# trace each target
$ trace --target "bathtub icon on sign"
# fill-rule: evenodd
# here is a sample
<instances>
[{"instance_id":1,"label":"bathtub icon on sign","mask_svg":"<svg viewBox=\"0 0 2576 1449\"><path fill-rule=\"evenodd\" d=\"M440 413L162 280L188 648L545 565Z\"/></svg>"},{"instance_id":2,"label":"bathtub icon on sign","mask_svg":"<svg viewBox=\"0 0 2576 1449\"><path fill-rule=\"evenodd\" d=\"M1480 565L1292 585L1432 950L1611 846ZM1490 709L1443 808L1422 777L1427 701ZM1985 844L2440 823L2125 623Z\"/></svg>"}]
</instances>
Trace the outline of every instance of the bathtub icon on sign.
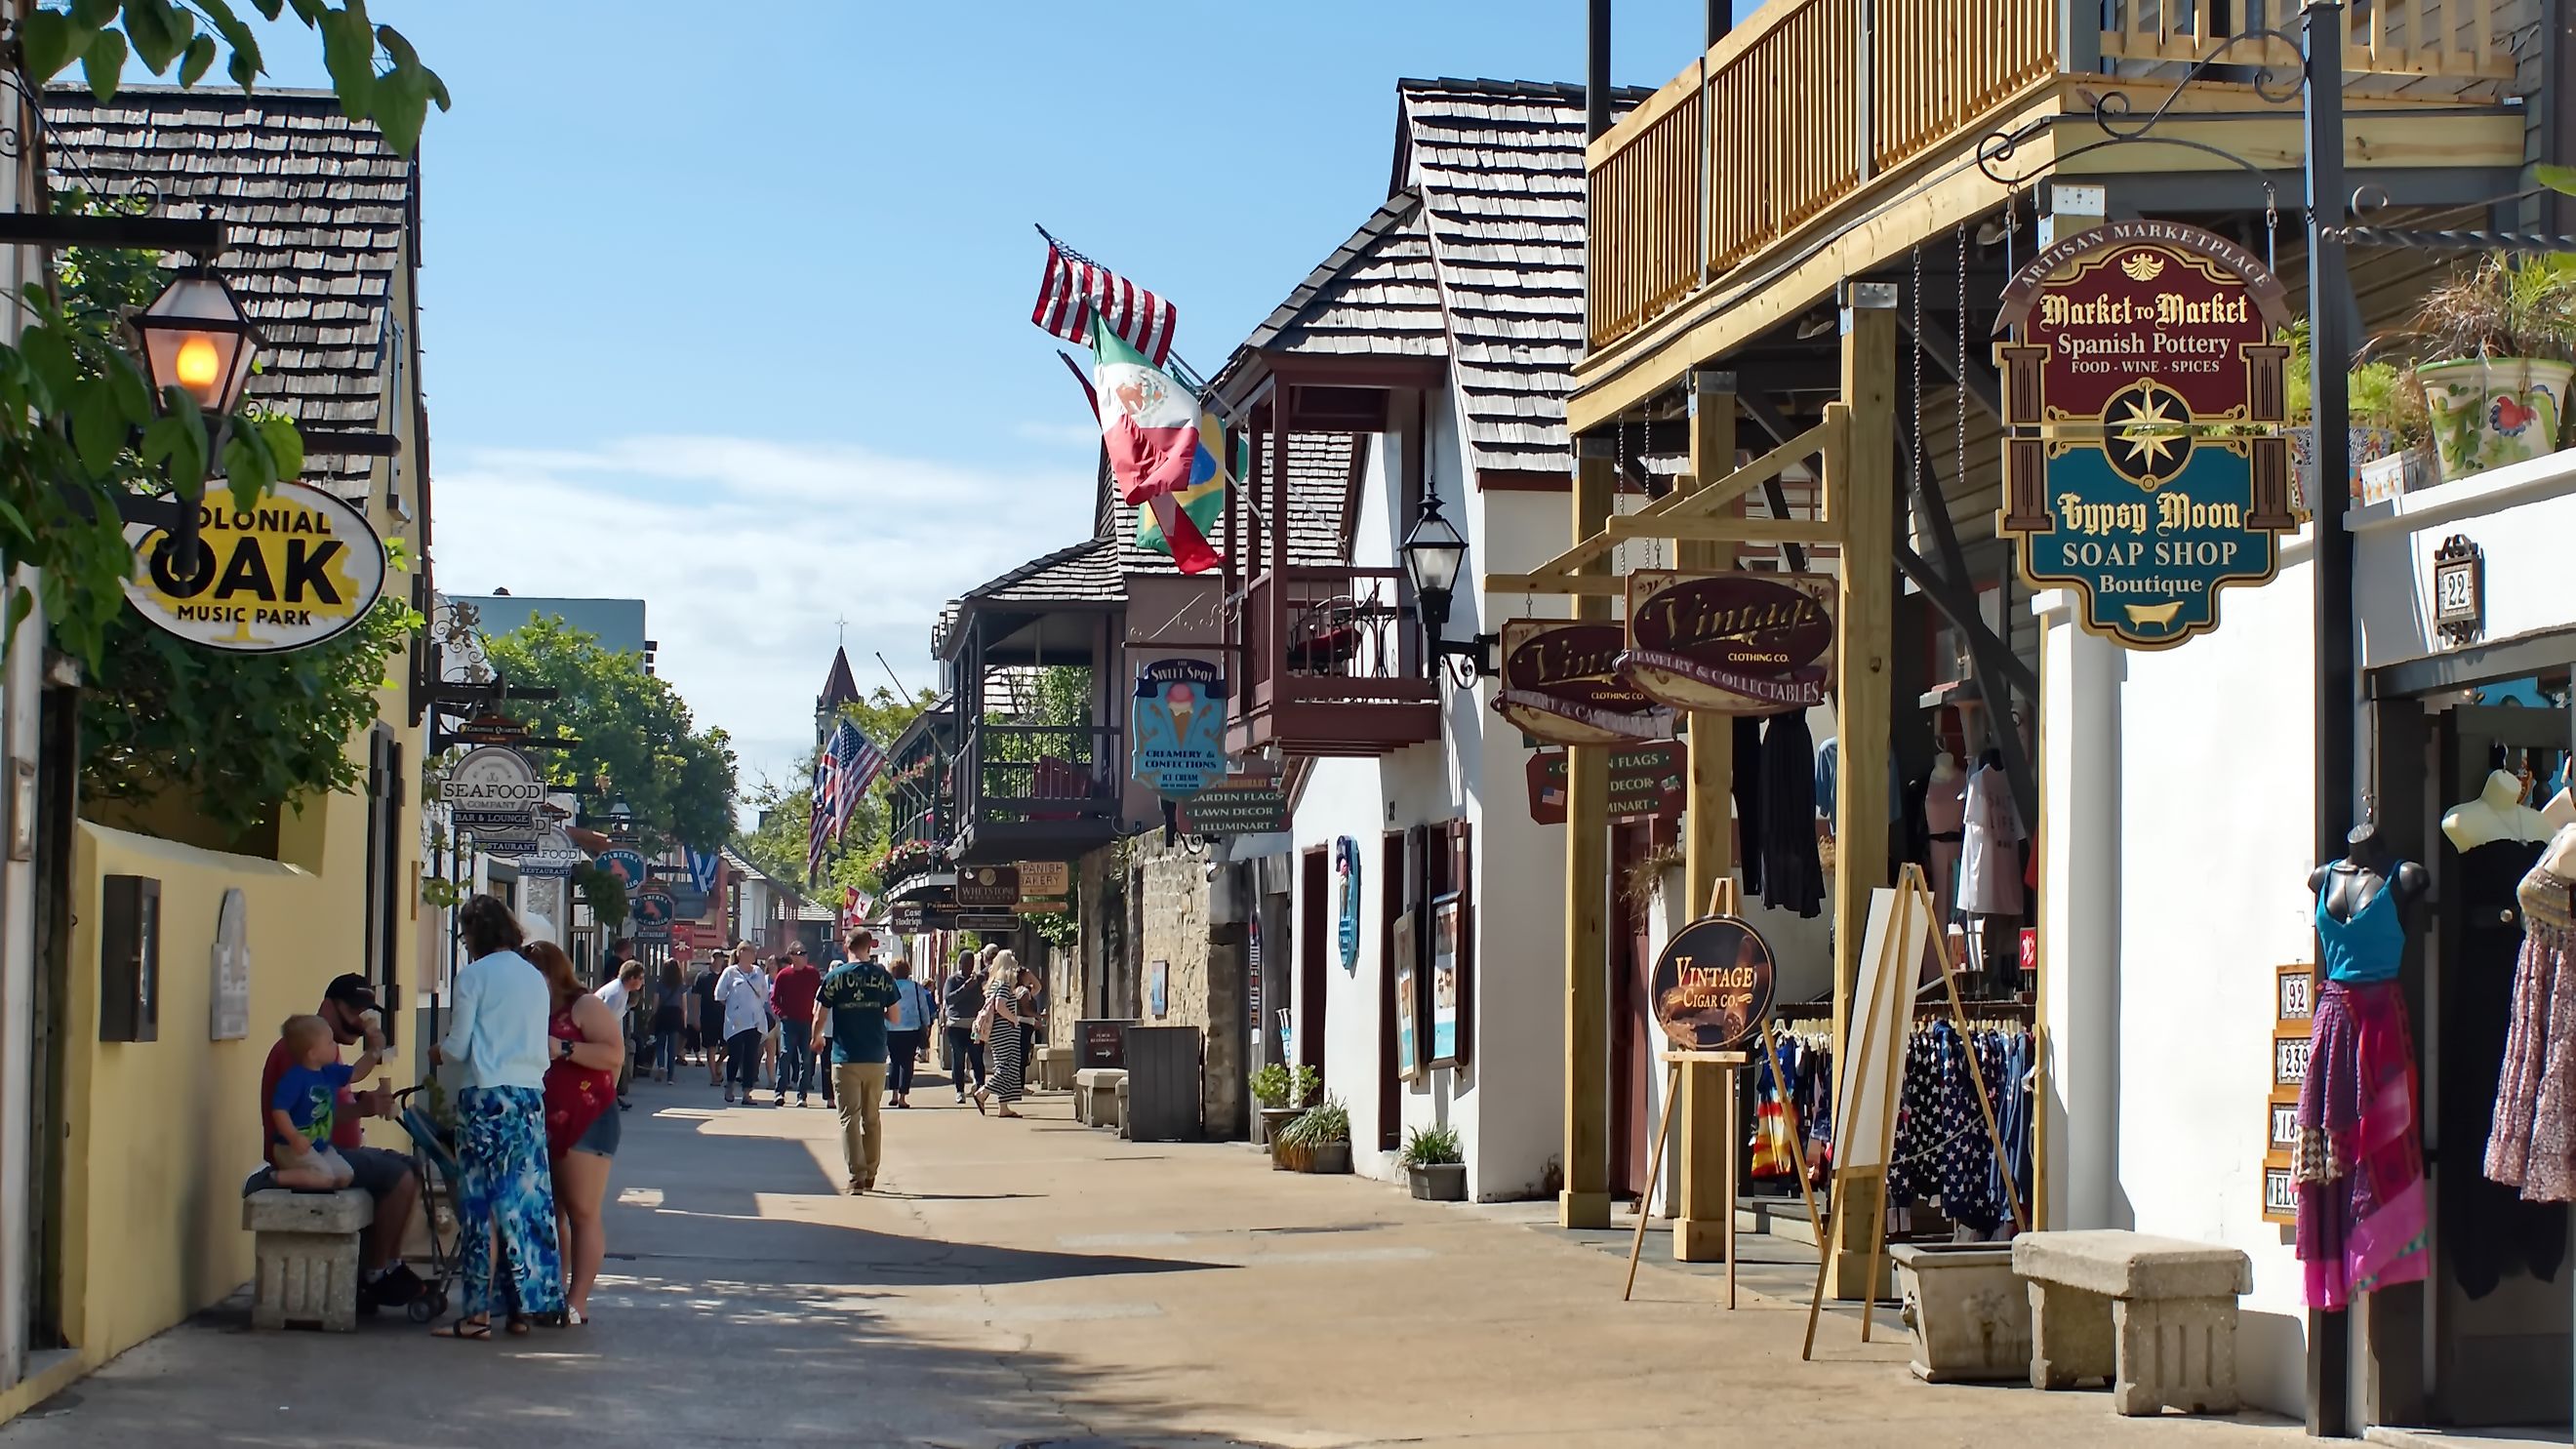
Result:
<instances>
[{"instance_id":1,"label":"bathtub icon on sign","mask_svg":"<svg viewBox=\"0 0 2576 1449\"><path fill-rule=\"evenodd\" d=\"M2149 626L2168 631L2172 628L2183 607L2184 601L2178 599L2171 602L2154 606L2132 604L2122 605L2131 627L2142 630Z\"/></svg>"}]
</instances>

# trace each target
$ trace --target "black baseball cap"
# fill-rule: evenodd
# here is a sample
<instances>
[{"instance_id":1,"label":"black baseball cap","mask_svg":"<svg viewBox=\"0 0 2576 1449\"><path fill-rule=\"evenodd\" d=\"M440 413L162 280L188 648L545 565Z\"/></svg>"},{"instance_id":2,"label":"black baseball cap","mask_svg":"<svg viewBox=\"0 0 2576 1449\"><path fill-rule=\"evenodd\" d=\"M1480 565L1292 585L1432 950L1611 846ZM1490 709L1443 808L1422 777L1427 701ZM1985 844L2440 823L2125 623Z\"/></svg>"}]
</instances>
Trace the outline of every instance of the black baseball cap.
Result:
<instances>
[{"instance_id":1,"label":"black baseball cap","mask_svg":"<svg viewBox=\"0 0 2576 1449\"><path fill-rule=\"evenodd\" d=\"M340 1003L360 1011L376 1009L378 1003L375 991L364 976L348 972L337 977L330 982L324 993L324 1000Z\"/></svg>"}]
</instances>

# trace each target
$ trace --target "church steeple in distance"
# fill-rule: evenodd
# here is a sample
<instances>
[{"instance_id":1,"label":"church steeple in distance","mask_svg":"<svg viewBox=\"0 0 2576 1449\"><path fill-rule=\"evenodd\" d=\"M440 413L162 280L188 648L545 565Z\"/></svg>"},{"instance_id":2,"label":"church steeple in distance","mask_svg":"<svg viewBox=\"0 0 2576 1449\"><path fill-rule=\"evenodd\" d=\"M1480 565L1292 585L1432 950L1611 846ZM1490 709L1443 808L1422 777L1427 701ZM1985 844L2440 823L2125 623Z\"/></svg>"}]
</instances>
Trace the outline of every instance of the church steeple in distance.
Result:
<instances>
[{"instance_id":1,"label":"church steeple in distance","mask_svg":"<svg viewBox=\"0 0 2576 1449\"><path fill-rule=\"evenodd\" d=\"M837 647L822 693L818 697L816 709L816 728L818 740L827 734L843 705L862 701L862 696L855 684L853 673L844 648Z\"/></svg>"}]
</instances>

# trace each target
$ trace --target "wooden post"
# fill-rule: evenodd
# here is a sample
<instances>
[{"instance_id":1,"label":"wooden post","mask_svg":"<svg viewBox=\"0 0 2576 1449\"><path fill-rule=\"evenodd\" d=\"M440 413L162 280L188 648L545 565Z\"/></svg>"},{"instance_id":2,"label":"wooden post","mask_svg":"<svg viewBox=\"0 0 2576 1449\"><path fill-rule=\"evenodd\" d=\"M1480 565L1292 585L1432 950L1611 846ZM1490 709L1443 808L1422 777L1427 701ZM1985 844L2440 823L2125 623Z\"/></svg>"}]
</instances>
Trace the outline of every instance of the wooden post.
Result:
<instances>
[{"instance_id":1,"label":"wooden post","mask_svg":"<svg viewBox=\"0 0 2576 1449\"><path fill-rule=\"evenodd\" d=\"M1674 1208L1674 1252L1677 1262L1731 1261L1732 1197L1725 1180L1737 1146L1728 1122L1735 1101L1731 1073L1703 1062L1682 1067L1679 1100L1667 1098L1665 1112L1680 1114L1681 1146L1678 1201ZM1732 797L1733 718L1716 712L1693 712L1688 716L1689 786L1685 847L1688 903L1714 910L1717 885L1734 880ZM1735 471L1737 412L1735 374L1703 370L1692 373L1690 397L1690 472L1683 486L1690 491L1714 485ZM1733 566L1733 544L1680 542L1677 560L1685 571L1716 571Z\"/></svg>"},{"instance_id":2,"label":"wooden post","mask_svg":"<svg viewBox=\"0 0 2576 1449\"><path fill-rule=\"evenodd\" d=\"M1607 901L1609 873L1606 748L1577 746L1568 749L1563 1182L1558 1210L1562 1228L1605 1228L1610 1226L1609 1166ZM1611 512L1615 464L1609 437L1579 439L1571 518L1573 540L1578 543L1602 531ZM1586 595L1575 600L1576 618L1610 618L1610 600ZM1585 566L1588 572L1606 572L1606 558Z\"/></svg>"},{"instance_id":3,"label":"wooden post","mask_svg":"<svg viewBox=\"0 0 2576 1449\"><path fill-rule=\"evenodd\" d=\"M1848 1043L1847 1022L1873 890L1886 884L1894 567L1896 312L1898 296L1895 285L1854 282L1843 312L1842 400L1850 410L1845 444L1838 459L1830 457L1825 504L1842 537L1835 692L1838 760L1834 876L1835 966L1834 1026L1837 1043ZM1874 1297L1875 1253L1865 1253L1884 1209L1884 1178L1849 1184L1849 1199L1835 1204L1834 1292L1838 1300Z\"/></svg>"}]
</instances>

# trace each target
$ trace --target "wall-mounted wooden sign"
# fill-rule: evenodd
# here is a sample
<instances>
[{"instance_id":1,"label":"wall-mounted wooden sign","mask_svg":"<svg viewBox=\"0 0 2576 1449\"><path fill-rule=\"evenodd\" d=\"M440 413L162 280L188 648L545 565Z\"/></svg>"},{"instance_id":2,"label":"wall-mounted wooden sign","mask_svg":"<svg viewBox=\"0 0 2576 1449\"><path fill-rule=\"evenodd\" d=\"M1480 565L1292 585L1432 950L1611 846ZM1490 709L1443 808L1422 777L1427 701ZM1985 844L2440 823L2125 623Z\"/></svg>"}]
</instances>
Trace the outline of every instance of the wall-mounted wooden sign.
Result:
<instances>
[{"instance_id":1,"label":"wall-mounted wooden sign","mask_svg":"<svg viewBox=\"0 0 2576 1449\"><path fill-rule=\"evenodd\" d=\"M1676 716L1619 675L1617 663L1626 646L1625 628L1617 622L1519 619L1505 622L1501 632L1502 680L1492 708L1526 734L1549 743L1590 746L1672 737Z\"/></svg>"},{"instance_id":2,"label":"wall-mounted wooden sign","mask_svg":"<svg viewBox=\"0 0 2576 1449\"><path fill-rule=\"evenodd\" d=\"M1615 748L1610 751L1608 814L1613 821L1678 820L1684 808L1687 794L1687 748L1681 742L1660 742ZM1537 750L1529 756L1526 767L1531 817L1538 824L1564 824L1566 817L1567 756L1563 750Z\"/></svg>"},{"instance_id":3,"label":"wall-mounted wooden sign","mask_svg":"<svg viewBox=\"0 0 2576 1449\"><path fill-rule=\"evenodd\" d=\"M1837 580L1824 574L1771 575L1743 572L1706 575L1642 569L1627 576L1627 648L1620 658L1620 674L1652 699L1678 709L1736 714L1769 714L1823 703L1831 674Z\"/></svg>"}]
</instances>

